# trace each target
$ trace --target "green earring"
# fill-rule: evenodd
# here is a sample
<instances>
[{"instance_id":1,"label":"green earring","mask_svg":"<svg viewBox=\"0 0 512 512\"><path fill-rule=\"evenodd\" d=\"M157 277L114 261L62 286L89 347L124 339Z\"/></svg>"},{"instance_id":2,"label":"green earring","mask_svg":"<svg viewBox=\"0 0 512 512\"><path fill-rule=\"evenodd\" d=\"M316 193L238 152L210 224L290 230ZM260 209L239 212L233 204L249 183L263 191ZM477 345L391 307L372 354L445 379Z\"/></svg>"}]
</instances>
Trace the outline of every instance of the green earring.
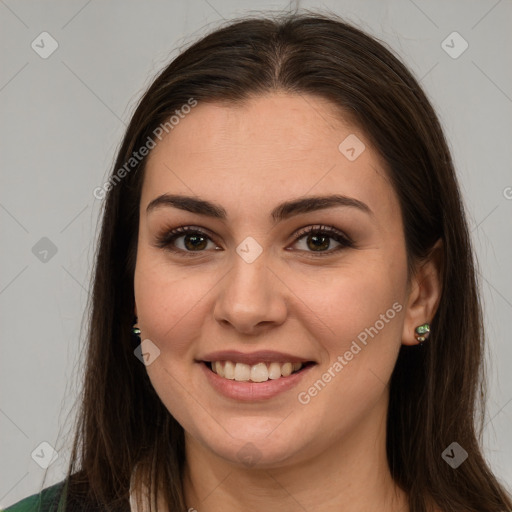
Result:
<instances>
[{"instance_id":1,"label":"green earring","mask_svg":"<svg viewBox=\"0 0 512 512\"><path fill-rule=\"evenodd\" d=\"M427 340L430 334L430 325L429 323L425 323L415 328L416 338L418 342L422 343Z\"/></svg>"},{"instance_id":2,"label":"green earring","mask_svg":"<svg viewBox=\"0 0 512 512\"><path fill-rule=\"evenodd\" d=\"M134 323L134 324L132 327L132 333L135 338L140 342L140 336L141 332L140 328L135 325L136 324L138 320L136 316Z\"/></svg>"}]
</instances>

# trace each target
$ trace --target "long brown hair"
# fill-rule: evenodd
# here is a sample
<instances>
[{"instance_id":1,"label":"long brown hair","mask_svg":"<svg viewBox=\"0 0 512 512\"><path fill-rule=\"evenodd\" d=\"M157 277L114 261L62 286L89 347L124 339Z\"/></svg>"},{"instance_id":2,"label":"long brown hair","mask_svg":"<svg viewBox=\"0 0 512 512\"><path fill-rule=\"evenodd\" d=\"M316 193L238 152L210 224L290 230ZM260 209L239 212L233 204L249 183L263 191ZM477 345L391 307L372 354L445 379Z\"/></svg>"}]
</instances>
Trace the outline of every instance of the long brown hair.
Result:
<instances>
[{"instance_id":1,"label":"long brown hair","mask_svg":"<svg viewBox=\"0 0 512 512\"><path fill-rule=\"evenodd\" d=\"M169 510L185 510L182 483L184 459L184 431L160 401L150 382L144 366L135 356L131 328L134 318L134 280L141 190L147 156L127 169L132 154L155 138L155 131L192 98L198 102L240 102L254 95L279 91L324 97L359 126L389 166L389 178L398 195L403 219L409 267L427 257L437 239L443 239L443 289L429 341L421 347L402 347L391 379L387 434L387 455L392 476L409 497L411 511L426 512L433 502L443 511L495 512L512 509L512 501L484 461L479 444L483 427L484 397L483 350L484 333L474 258L463 205L450 153L438 118L417 81L393 53L375 39L333 15L303 14L251 17L230 22L187 48L159 74L142 98L126 130L105 196L89 312L84 387L67 478L68 504L86 501L109 510L127 510L131 474L137 463L146 464L153 498L158 487L164 490ZM468 458L455 470L440 455L454 440L468 452Z\"/></svg>"}]
</instances>

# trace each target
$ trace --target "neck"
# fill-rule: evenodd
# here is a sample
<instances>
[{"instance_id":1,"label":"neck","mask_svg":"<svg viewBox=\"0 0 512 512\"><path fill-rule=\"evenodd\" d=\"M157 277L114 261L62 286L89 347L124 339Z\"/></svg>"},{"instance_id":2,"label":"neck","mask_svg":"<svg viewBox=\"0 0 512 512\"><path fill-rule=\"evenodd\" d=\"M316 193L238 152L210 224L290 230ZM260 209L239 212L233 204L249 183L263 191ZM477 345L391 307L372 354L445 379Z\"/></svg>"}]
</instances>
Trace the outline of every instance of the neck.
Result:
<instances>
[{"instance_id":1,"label":"neck","mask_svg":"<svg viewBox=\"0 0 512 512\"><path fill-rule=\"evenodd\" d=\"M344 512L367 511L408 511L406 494L396 486L390 474L386 453L386 403L382 406L372 412L368 418L322 452L307 460L269 469L244 468L220 458L190 437L186 435L186 467L184 477L184 489L187 506L202 512L228 512L242 510L278 510L282 512L295 512L299 510L313 510L320 512L339 510Z\"/></svg>"}]
</instances>

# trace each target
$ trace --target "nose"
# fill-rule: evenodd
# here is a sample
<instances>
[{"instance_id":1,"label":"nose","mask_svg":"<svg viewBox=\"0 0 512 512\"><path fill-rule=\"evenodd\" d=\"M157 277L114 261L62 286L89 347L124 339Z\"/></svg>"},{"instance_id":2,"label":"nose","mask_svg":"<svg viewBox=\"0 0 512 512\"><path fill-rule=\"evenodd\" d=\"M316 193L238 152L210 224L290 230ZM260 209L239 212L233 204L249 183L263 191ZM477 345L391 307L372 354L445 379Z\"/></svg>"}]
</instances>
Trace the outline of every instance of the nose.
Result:
<instances>
[{"instance_id":1,"label":"nose","mask_svg":"<svg viewBox=\"0 0 512 512\"><path fill-rule=\"evenodd\" d=\"M215 320L225 327L230 326L238 332L246 334L260 334L267 329L281 325L285 320L287 313L286 286L273 269L268 266L268 262L263 254L252 263L248 263L237 255L235 256L232 268L219 283L218 296L215 301L214 314Z\"/></svg>"}]
</instances>

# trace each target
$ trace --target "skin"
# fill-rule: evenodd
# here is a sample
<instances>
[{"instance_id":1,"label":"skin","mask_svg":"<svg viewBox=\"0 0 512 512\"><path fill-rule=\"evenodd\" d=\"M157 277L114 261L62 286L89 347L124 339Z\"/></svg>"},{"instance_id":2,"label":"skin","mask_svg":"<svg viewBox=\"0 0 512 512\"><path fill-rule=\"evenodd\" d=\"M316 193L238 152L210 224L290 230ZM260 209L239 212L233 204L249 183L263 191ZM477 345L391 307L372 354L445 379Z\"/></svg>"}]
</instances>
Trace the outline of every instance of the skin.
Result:
<instances>
[{"instance_id":1,"label":"skin","mask_svg":"<svg viewBox=\"0 0 512 512\"><path fill-rule=\"evenodd\" d=\"M299 510L390 511L407 510L404 493L394 485L388 469L385 447L389 381L401 344L415 345L414 327L433 319L440 295L439 245L408 282L404 233L398 199L387 178L384 162L358 127L339 117L330 103L317 97L275 93L253 98L243 104L198 104L150 153L141 196L139 237L134 287L136 308L142 339L151 339L161 353L146 369L159 398L185 429L187 462L184 482L187 505L201 512L241 510L295 511ZM266 401L244 403L221 396L208 382L196 359L210 351L232 349L247 352L266 349L287 352L317 363L298 386ZM337 193L365 202L374 215L349 207L335 207L297 215L273 225L269 216L274 206L291 199ZM366 328L372 326L396 303L403 307L306 405L298 402L297 393L308 390ZM214 202L227 210L227 220L220 220L166 206L145 213L148 203L163 193L192 195ZM180 254L156 247L158 234L179 226L196 226L211 234L206 247L187 258L184 235L173 242ZM296 242L292 236L302 228L317 225L332 226L352 237L356 247L341 247L333 238L320 256L306 236ZM350 134L355 134L367 147L355 161L349 161L337 147ZM237 246L249 236L258 241L263 253L249 264L236 253ZM237 452L251 442L259 460L252 466L246 465Z\"/></svg>"}]
</instances>

